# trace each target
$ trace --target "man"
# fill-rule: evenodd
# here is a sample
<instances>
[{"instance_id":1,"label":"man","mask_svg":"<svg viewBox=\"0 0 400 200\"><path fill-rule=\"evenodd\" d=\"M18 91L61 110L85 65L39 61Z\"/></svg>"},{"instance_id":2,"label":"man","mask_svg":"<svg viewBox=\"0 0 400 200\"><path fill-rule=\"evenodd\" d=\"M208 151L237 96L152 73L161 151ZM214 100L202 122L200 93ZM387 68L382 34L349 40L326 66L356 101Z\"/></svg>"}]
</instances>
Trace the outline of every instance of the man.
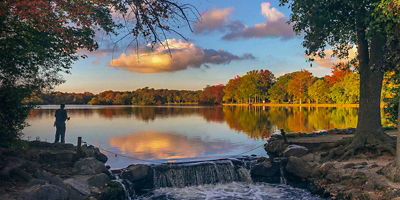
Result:
<instances>
[{"instance_id":1,"label":"man","mask_svg":"<svg viewBox=\"0 0 400 200\"><path fill-rule=\"evenodd\" d=\"M56 121L55 119L54 125L56 128L55 143L59 142L59 139L61 135L61 143L65 143L65 136L66 126L65 121L70 119L67 114L67 111L63 108L65 108L65 104L61 104L59 109L56 110L55 115Z\"/></svg>"}]
</instances>

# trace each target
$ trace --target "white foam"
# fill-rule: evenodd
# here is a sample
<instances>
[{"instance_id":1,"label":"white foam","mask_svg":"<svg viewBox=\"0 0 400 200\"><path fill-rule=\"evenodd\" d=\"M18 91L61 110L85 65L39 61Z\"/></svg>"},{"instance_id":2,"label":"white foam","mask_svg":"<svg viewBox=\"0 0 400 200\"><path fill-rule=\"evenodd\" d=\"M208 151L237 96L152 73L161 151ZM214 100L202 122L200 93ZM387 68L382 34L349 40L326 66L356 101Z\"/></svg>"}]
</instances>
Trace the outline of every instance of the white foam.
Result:
<instances>
[{"instance_id":1,"label":"white foam","mask_svg":"<svg viewBox=\"0 0 400 200\"><path fill-rule=\"evenodd\" d=\"M291 187L287 185L283 185L260 183L243 183L234 182L228 184L206 185L196 186L181 188L161 188L156 190L150 195L138 198L143 200L150 199L176 199L195 200L199 199L212 200L244 199L249 200L269 200L273 199L313 200L319 200L322 198L311 194L305 190Z\"/></svg>"}]
</instances>

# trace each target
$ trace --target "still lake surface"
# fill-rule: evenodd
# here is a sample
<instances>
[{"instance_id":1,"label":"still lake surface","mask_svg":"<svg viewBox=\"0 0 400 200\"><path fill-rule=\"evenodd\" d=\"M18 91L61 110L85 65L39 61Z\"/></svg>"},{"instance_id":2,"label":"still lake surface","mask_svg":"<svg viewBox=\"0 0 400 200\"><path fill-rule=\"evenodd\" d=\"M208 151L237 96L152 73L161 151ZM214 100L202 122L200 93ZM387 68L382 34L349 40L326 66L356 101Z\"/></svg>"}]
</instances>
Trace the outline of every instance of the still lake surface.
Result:
<instances>
[{"instance_id":1,"label":"still lake surface","mask_svg":"<svg viewBox=\"0 0 400 200\"><path fill-rule=\"evenodd\" d=\"M282 128L287 132L309 132L339 128L355 127L357 122L357 108L278 107L217 106L213 107L205 106L101 106L79 105L67 105L66 108L71 119L67 121L66 142L76 144L77 139L80 135L85 143L100 147L109 158L107 164L114 168L122 168L134 163L151 163L187 161L221 158L239 155L254 155L267 156L262 146L268 137ZM50 142L54 140L55 130L53 126L55 109L60 106L46 105L33 110L27 121L31 125L23 130L25 139L46 141Z\"/></svg>"}]
</instances>

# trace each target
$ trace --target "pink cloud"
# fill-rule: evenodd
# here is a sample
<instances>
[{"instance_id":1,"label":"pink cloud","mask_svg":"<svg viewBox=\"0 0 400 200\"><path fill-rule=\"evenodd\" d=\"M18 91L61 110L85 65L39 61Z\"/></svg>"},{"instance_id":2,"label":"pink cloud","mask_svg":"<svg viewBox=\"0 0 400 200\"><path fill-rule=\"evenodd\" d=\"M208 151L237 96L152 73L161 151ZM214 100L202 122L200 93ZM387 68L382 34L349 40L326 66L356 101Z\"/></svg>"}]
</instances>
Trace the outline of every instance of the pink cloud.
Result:
<instances>
[{"instance_id":1,"label":"pink cloud","mask_svg":"<svg viewBox=\"0 0 400 200\"><path fill-rule=\"evenodd\" d=\"M325 55L326 56L322 58L318 56L309 56L305 55L305 58L308 59L314 59L314 62L318 65L325 68L331 68L335 65L341 63L345 63L349 62L353 59L357 57L357 48L358 47L354 46L348 51L348 56L349 57L340 59L334 56L334 53L332 49L330 49L324 50Z\"/></svg>"},{"instance_id":2,"label":"pink cloud","mask_svg":"<svg viewBox=\"0 0 400 200\"><path fill-rule=\"evenodd\" d=\"M225 40L233 40L241 38L276 38L289 39L295 36L291 26L287 23L288 19L286 18L284 14L277 9L271 7L270 3L265 2L261 4L261 13L266 19L266 21L253 26L249 26L244 24L239 21L232 22L227 26L230 28L230 32L224 35L223 38Z\"/></svg>"},{"instance_id":3,"label":"pink cloud","mask_svg":"<svg viewBox=\"0 0 400 200\"><path fill-rule=\"evenodd\" d=\"M241 56L238 56L226 51L222 50L204 49L196 45L179 40L171 39L163 42L164 46L159 44L152 49L148 46L144 46L139 49L139 53L132 52L132 53L128 55L123 52L120 57L110 61L109 66L117 69L121 69L133 72L144 73L154 73L171 72L184 70L190 67L199 68L202 66L208 66L208 64L228 64L232 61L237 60L254 59L254 56L250 54L245 54ZM168 43L169 50L164 47Z\"/></svg>"},{"instance_id":4,"label":"pink cloud","mask_svg":"<svg viewBox=\"0 0 400 200\"><path fill-rule=\"evenodd\" d=\"M194 23L195 33L205 33L220 29L224 29L222 27L228 23L228 18L231 14L234 9L232 8L221 8L213 7L212 9L201 14L201 17Z\"/></svg>"}]
</instances>

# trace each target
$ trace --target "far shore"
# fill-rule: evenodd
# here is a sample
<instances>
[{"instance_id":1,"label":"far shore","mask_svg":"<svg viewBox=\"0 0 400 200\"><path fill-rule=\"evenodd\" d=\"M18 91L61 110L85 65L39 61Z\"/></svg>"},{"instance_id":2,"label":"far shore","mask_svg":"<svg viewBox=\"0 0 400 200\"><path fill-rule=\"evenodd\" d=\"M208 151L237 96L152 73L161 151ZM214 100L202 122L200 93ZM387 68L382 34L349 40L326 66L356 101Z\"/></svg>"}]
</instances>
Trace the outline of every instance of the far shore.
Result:
<instances>
[{"instance_id":1,"label":"far shore","mask_svg":"<svg viewBox=\"0 0 400 200\"><path fill-rule=\"evenodd\" d=\"M258 106L277 107L343 107L358 108L359 106L359 104L284 104L266 103L257 103L253 104L241 103L243 104L235 103L225 103L221 105L228 106L249 106L249 105L254 106ZM386 105L382 104L381 105L382 108Z\"/></svg>"}]
</instances>

